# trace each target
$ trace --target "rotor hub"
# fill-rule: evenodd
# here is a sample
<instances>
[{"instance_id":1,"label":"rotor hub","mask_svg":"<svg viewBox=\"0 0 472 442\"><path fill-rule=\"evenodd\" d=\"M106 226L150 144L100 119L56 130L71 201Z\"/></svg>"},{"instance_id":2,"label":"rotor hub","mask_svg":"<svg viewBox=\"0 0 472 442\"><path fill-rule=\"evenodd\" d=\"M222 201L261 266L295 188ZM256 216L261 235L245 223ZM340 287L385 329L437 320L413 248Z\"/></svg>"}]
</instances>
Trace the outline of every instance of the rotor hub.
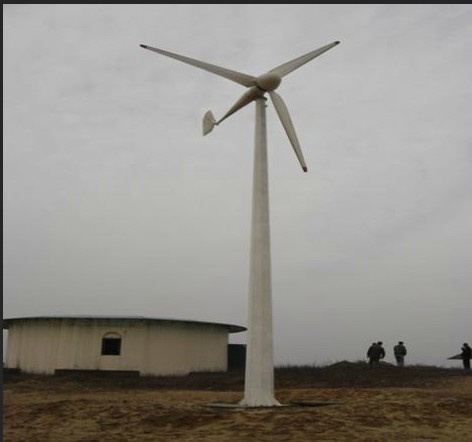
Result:
<instances>
[{"instance_id":1,"label":"rotor hub","mask_svg":"<svg viewBox=\"0 0 472 442\"><path fill-rule=\"evenodd\" d=\"M256 85L261 89L268 92L271 91L275 90L280 84L282 79L279 75L272 73L266 73L256 78Z\"/></svg>"}]
</instances>

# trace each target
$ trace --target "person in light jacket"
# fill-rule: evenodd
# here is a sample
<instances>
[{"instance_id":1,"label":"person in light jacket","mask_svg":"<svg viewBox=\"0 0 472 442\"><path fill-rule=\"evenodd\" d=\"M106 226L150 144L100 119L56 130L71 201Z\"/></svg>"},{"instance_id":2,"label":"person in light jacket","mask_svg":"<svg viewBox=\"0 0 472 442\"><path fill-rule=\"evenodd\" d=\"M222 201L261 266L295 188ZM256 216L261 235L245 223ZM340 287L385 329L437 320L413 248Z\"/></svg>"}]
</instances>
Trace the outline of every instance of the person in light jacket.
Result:
<instances>
[{"instance_id":1,"label":"person in light jacket","mask_svg":"<svg viewBox=\"0 0 472 442\"><path fill-rule=\"evenodd\" d=\"M397 345L394 346L394 355L396 360L397 366L404 366L404 357L406 356L407 352L406 348L403 342L404 341L399 341Z\"/></svg>"}]
</instances>

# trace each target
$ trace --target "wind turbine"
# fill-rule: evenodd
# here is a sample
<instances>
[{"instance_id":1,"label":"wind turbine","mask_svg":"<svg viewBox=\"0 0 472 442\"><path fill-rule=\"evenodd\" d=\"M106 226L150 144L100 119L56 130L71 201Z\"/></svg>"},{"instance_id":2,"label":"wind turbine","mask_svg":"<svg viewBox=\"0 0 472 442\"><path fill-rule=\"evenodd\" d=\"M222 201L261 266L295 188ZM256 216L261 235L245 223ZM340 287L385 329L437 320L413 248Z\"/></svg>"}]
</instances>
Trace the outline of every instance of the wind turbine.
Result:
<instances>
[{"instance_id":1,"label":"wind turbine","mask_svg":"<svg viewBox=\"0 0 472 442\"><path fill-rule=\"evenodd\" d=\"M146 45L139 45L143 48L194 66L228 79L248 88L244 93L220 120L216 121L211 111L206 112L203 119L203 135L207 134L228 117L253 101L256 103L255 126L255 140L252 209L248 320L248 337L246 361L244 398L239 405L243 407L272 407L282 405L274 398L274 378L273 355L270 238L268 179L265 94L268 93L303 170L307 173L307 168L289 112L280 95L275 92L281 82L282 78L340 43L336 41L278 66L268 72L256 77Z\"/></svg>"}]
</instances>

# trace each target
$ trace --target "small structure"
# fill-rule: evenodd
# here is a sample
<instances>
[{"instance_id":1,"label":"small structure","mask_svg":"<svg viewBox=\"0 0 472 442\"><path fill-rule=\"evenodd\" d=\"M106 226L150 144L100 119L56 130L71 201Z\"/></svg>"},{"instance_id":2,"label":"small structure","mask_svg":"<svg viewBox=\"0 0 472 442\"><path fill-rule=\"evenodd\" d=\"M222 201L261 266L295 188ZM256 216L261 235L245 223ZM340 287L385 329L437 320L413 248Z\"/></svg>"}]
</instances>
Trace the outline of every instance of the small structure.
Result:
<instances>
[{"instance_id":1,"label":"small structure","mask_svg":"<svg viewBox=\"0 0 472 442\"><path fill-rule=\"evenodd\" d=\"M89 370L133 372L142 376L185 375L191 372L206 371L227 371L229 333L245 332L245 327L236 325L207 322L146 317L76 316L43 316L3 319L3 329L8 329L7 353L5 367L11 369L18 369L25 373L53 374L57 371L72 370Z\"/></svg>"}]
</instances>

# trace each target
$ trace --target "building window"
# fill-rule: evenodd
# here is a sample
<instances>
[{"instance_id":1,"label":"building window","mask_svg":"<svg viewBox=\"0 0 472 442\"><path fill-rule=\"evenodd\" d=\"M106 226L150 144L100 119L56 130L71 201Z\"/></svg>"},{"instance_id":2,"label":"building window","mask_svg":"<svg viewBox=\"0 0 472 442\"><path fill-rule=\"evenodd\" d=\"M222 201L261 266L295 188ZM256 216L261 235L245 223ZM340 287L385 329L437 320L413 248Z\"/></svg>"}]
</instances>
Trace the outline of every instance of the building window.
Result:
<instances>
[{"instance_id":1,"label":"building window","mask_svg":"<svg viewBox=\"0 0 472 442\"><path fill-rule=\"evenodd\" d=\"M121 336L117 333L108 333L103 336L102 340L102 344L101 355L121 355Z\"/></svg>"}]
</instances>

